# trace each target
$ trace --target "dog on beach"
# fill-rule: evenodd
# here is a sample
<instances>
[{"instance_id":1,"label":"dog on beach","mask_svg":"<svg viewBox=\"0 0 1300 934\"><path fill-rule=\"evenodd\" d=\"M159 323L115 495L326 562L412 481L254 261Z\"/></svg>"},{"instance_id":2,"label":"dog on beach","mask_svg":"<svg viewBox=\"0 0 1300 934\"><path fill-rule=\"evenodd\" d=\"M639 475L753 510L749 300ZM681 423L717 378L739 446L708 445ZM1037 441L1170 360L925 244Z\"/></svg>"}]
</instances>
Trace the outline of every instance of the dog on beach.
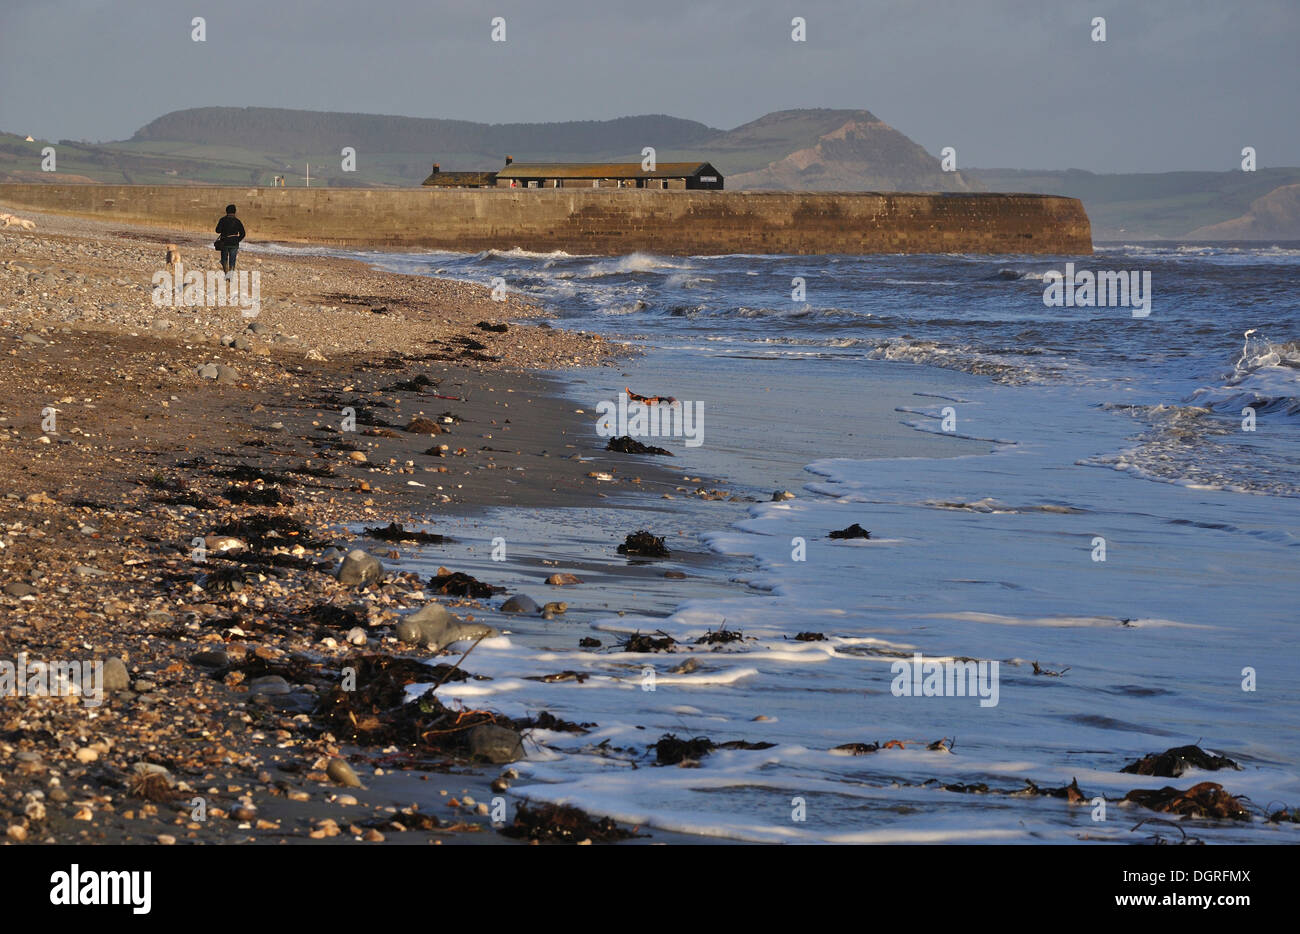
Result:
<instances>
[{"instance_id":1,"label":"dog on beach","mask_svg":"<svg viewBox=\"0 0 1300 934\"><path fill-rule=\"evenodd\" d=\"M167 244L165 262L172 268L173 278L177 275L178 268L181 262L179 250L176 244Z\"/></svg>"},{"instance_id":2,"label":"dog on beach","mask_svg":"<svg viewBox=\"0 0 1300 934\"><path fill-rule=\"evenodd\" d=\"M0 225L6 228L10 226L17 226L25 230L34 230L36 225L33 221L10 214L6 213L0 213Z\"/></svg>"},{"instance_id":3,"label":"dog on beach","mask_svg":"<svg viewBox=\"0 0 1300 934\"><path fill-rule=\"evenodd\" d=\"M646 396L640 395L633 392L629 388L625 387L625 391L628 397L631 402L638 402L647 405L660 405L658 404L672 405L677 404L678 400L674 397Z\"/></svg>"}]
</instances>

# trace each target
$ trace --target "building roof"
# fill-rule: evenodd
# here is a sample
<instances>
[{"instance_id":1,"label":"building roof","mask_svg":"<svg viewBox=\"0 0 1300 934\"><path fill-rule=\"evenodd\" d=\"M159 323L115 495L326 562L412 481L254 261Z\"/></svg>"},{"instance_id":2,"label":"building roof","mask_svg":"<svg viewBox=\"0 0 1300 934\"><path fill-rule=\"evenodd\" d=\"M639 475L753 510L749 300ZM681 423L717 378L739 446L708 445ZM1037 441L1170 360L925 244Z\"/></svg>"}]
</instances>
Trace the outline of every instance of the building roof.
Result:
<instances>
[{"instance_id":1,"label":"building roof","mask_svg":"<svg viewBox=\"0 0 1300 934\"><path fill-rule=\"evenodd\" d=\"M443 187L459 187L492 186L497 176L497 172L470 171L452 172L437 171L431 174L422 184L426 186Z\"/></svg>"},{"instance_id":2,"label":"building roof","mask_svg":"<svg viewBox=\"0 0 1300 934\"><path fill-rule=\"evenodd\" d=\"M499 179L539 179L543 178L606 179L669 178L685 178L700 175L711 175L721 178L721 174L708 162L659 162L654 171L644 171L640 163L512 163L496 174Z\"/></svg>"}]
</instances>

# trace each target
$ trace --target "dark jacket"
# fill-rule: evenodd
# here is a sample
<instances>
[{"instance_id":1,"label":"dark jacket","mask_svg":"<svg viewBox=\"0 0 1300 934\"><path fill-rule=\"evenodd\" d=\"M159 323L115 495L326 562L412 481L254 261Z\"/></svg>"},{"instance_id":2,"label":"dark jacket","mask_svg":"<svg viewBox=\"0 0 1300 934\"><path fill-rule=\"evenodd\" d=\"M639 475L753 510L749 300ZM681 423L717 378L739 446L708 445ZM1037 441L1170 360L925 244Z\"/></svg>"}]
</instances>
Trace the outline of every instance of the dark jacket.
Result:
<instances>
[{"instance_id":1,"label":"dark jacket","mask_svg":"<svg viewBox=\"0 0 1300 934\"><path fill-rule=\"evenodd\" d=\"M221 245L226 248L237 247L246 235L246 231L240 220L234 214L226 214L220 218L216 225L215 232L220 235Z\"/></svg>"}]
</instances>

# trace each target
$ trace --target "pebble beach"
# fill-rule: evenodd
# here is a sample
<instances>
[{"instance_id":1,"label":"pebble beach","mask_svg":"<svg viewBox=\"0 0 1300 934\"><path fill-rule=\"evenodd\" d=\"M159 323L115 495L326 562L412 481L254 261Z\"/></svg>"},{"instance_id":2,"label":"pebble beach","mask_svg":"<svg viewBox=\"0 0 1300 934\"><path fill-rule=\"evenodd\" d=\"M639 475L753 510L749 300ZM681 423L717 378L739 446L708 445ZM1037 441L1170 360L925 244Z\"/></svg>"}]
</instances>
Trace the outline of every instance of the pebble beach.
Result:
<instances>
[{"instance_id":1,"label":"pebble beach","mask_svg":"<svg viewBox=\"0 0 1300 934\"><path fill-rule=\"evenodd\" d=\"M372 271L359 262L241 251L240 266L261 273L261 310L250 319L236 307L157 307L150 282L174 243L188 269L216 269L217 256L203 236L26 213L37 228L0 234L5 352L0 358L0 453L8 479L0 503L0 659L102 662L103 698L6 696L0 702L0 822L7 843L153 843L330 841L505 842L488 821L489 783L505 788L528 725L482 714L441 725L450 738L394 742L408 723L353 729L368 686L407 684L439 652L450 666L468 645L398 630L402 615L423 609L425 621L478 633L484 605L472 592L438 594L416 574L391 570L415 538L357 536L358 526L437 530L428 511L439 505L595 503L611 486L590 433L539 371L610 364L628 351L595 336L550 328L537 308L468 284ZM358 709L341 713L329 703L346 671L361 672ZM635 490L669 482L650 468L614 483ZM432 797L447 804L436 813L418 803Z\"/></svg>"}]
</instances>

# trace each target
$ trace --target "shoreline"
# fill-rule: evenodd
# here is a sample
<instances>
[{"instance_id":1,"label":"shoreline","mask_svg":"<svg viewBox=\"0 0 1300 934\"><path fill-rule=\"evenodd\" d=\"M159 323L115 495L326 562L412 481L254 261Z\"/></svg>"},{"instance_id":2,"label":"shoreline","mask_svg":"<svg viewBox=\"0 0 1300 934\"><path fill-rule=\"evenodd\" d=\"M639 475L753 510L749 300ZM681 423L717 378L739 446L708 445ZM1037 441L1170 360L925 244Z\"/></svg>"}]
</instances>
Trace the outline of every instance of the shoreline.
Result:
<instances>
[{"instance_id":1,"label":"shoreline","mask_svg":"<svg viewBox=\"0 0 1300 934\"><path fill-rule=\"evenodd\" d=\"M434 598L413 574L398 570L377 587L351 588L335 581L321 555L361 545L391 564L410 547L354 538L347 524L438 529L438 507L590 505L680 486L668 468L599 449L546 372L573 363L600 364L629 351L597 338L526 323L539 312L524 303L491 301L485 289L459 282L374 272L356 261L243 254L240 260L276 283L249 339L222 341L250 331L235 309L187 309L194 318L180 321L148 304L148 272L163 265L154 231L39 218L37 232L5 236L0 274L15 306L0 312L9 341L0 426L11 484L3 501L0 597L9 624L0 640L0 657L119 659L106 679L112 691L90 717L78 698L6 697L0 756L13 804L3 812L8 842L283 842L306 839L412 842L509 842L483 819L488 784L501 770L425 755L420 777L451 800L469 790L477 805L436 814L444 829L394 830L392 810L411 808L410 781L365 768L388 753L342 742L315 711L343 662L365 653L429 659L429 652L391 639L398 613L439 601L469 621L485 613L480 600ZM336 785L322 769L339 755L351 759L368 791ZM144 801L135 782L140 765L167 771L168 788ZM216 549L233 536L249 547L192 561L195 538ZM231 366L237 375L209 381L196 374L207 361ZM342 437L336 429L344 403L356 411L356 433ZM347 307L352 296L387 303L382 315ZM264 691L244 690L258 672L290 672L297 678L262 674ZM525 319L502 333L474 327L480 319L496 324ZM202 798L207 820L193 821L192 798ZM273 520L259 543L252 517ZM365 647L348 645L347 633L363 628ZM186 255L203 243L172 237ZM322 540L304 549L293 538Z\"/></svg>"},{"instance_id":2,"label":"shoreline","mask_svg":"<svg viewBox=\"0 0 1300 934\"><path fill-rule=\"evenodd\" d=\"M203 703L202 713L166 724L164 749L203 749L193 721L217 710L225 762L194 759L220 779L220 768L236 771L212 792L227 814L241 792L252 801L235 829L182 825L197 841L385 838L389 842L508 842L485 827L481 810L508 793L491 785L504 766L466 766L463 748L409 757L410 739L392 740L411 723L383 717L403 695L397 682L376 699L374 709L321 703L332 698L344 660L416 656L416 667L395 669L401 682L428 684L458 674L436 693L432 714L538 732L519 767L514 799L576 803L631 826L647 821L688 833L654 831L636 842L770 842L783 838L771 816L759 827L690 815L689 795L674 803L673 788L688 788L690 774L636 770L655 763L659 734L739 743L741 751L778 743L771 756L793 775L841 770L833 758L846 741L962 734L960 758L913 761L881 755L878 765L893 782L858 791L827 787L831 823L846 800L908 801L923 810L963 811L962 801L940 791L1012 787L990 757L1020 749L1006 722L1032 734L1044 716L1023 692L1049 684L1025 659L1042 658L1094 689L1122 677L1145 684L1146 675L1128 671L1106 655L1112 638L1135 638L1170 648L1218 646L1215 625L1165 632L1166 621L1200 618L1163 590L1124 596L1103 591L1084 601L1084 630L1055 635L1060 608L1034 579L1018 585L1025 596L923 600L936 567L965 587L1016 576L997 559L1046 523L1063 542L1094 525L1092 504L1142 496L1148 513L1157 499L1174 519L1188 506L1167 490L1131 491L1108 472L1083 472L1066 497L1038 470L1022 476L1008 457L967 459L1007 444L978 438L1037 438L1015 460L1065 451L1063 466L1080 467L1073 445L1119 447L1124 425L1112 421L1076 436L1069 401L1043 406L1011 400L1022 388L987 385L982 376L902 366L894 362L818 363L815 374L794 363L711 357L708 367L680 347L609 360L619 368L519 373L497 360L526 326L486 332L482 351L456 342L479 332L478 311L459 306L485 291L464 283L379 273L372 290L423 293L456 288L451 315L395 304L396 315L379 319L405 335L438 336L433 354L370 351L371 334L332 325L356 313L343 304L270 310L322 319L327 336L361 348L302 364L303 346L232 347L245 371L239 380L197 381L162 350L171 338L75 329L76 321L18 340L9 357L42 393L67 391L79 365L114 389L110 419L95 395L57 397L58 407L77 411L75 430L62 422L48 445L33 435L37 399L28 399L21 423L0 411L4 431L40 468L58 455L86 476L106 462L103 478L120 480L114 524L96 517L110 511L110 495L91 501L76 489L50 489L71 517L37 497L29 510L55 519L14 532L0 545L0 567L13 574L14 544L33 550L46 538L85 565L56 562L53 572L17 566L37 592L18 597L17 606L33 619L16 633L31 644L87 645L104 651L122 646L101 636L144 612L150 652L163 646L163 670L135 680L166 682L121 699L133 711ZM1002 725L868 704L865 722L851 713L814 726L800 699L736 684L754 676L779 686L799 666L823 661L830 691L887 694L877 660L921 647L934 655L989 656L1004 666L1009 702ZM213 535L241 535L205 504L254 495L294 496L295 505L261 505L249 515L307 516L296 536L329 540L303 548L303 558L325 558L325 544L352 548L354 538L387 565L381 586L346 589L310 566L290 567L272 554L281 541L260 542L251 556L223 556L220 568L249 570L238 590L212 589L187 555L194 522ZM709 400L709 444L688 455L691 473L713 473L725 482L680 475L680 463L607 455L589 429L597 401L626 386ZM1032 782L1065 788L1065 780L1123 796L1135 783L1112 773L1124 759L1158 748L1168 731L1149 724L1150 699L1106 707L1129 736L1093 735L1082 720L1083 744L1112 751L1082 760L1070 749L1025 760ZM427 603L446 605L469 625L488 624L510 639L491 640L464 665L468 681L447 666L457 663L466 641L440 659L387 642L402 614ZM104 820L105 840L139 829L113 817L131 780L118 749L95 749L92 732L39 727L58 737L63 758L87 756L77 780L102 782L103 816L88 796L71 803ZM827 599L838 573L861 573L853 552L834 545L794 575L784 554L784 537L813 541L856 518L873 525L872 565L883 573L852 605ZM361 262L323 257L253 256L286 281L325 277L315 288L363 291L346 277ZM507 589L488 600L434 597L422 582L442 564ZM671 536L672 559L626 568L612 546L636 527ZM1091 841L1103 838L1076 825L1087 815L1045 800L1025 805L1024 819ZM393 521L449 535L453 541L427 548L365 539L360 530ZM505 617L497 605L508 594L571 602L566 615ZM95 573L110 566L87 551L104 539L141 541L122 555L121 581L134 580L138 591ZM650 669L685 692L637 702L628 673ZM925 428L941 402L961 403L969 437L944 435ZM343 754L362 776L366 792L324 784L327 757ZM1046 579L1073 580L1074 555L1058 551L1025 557ZM916 837L906 826L835 832L830 839L899 843ZM575 332L533 334L544 353L557 347L617 347ZM661 655L632 654L624 639L657 632L677 639ZM193 678L194 656L218 645L239 661ZM17 749L0 752L45 768L25 725L9 727ZM787 485L814 494L786 505L748 509L731 504L768 502L768 490ZM232 751L253 750L264 765L251 792L237 780L241 763ZM1232 782L1233 792L1276 790L1276 777L1262 773ZM1022 625L1006 632L968 619L972 607ZM832 642L829 653L788 642L795 627ZM16 797L30 826L39 826L49 801ZM282 677L283 691L249 698L247 680ZM96 351L130 361L123 374L93 370ZM358 414L357 434L340 436L336 423L344 405ZM44 295L28 315L58 315L62 294ZM755 814L753 793L736 785L734 813ZM549 573L577 573L585 586L543 586ZM496 565L487 553L500 534L509 540L510 559ZM414 415L451 433L422 437L406 420ZM1029 507L993 511L1026 519L982 518L992 504L1028 501ZM412 802L433 803L441 826L410 812ZM64 613L39 612L39 601L70 597ZM746 646L716 647L706 637L717 629ZM475 804L444 814L438 804L469 795ZM6 465L17 478L28 468L20 457ZM838 402L815 418L807 406ZM84 599L86 593L111 590L106 601ZM348 817L347 831L320 825ZM659 580L670 567L688 579ZM766 598L778 580L791 591ZM155 763L181 773L176 757ZM223 687L244 706L217 697ZM440 383L408 383L416 373ZM357 629L368 645L349 646Z\"/></svg>"}]
</instances>

